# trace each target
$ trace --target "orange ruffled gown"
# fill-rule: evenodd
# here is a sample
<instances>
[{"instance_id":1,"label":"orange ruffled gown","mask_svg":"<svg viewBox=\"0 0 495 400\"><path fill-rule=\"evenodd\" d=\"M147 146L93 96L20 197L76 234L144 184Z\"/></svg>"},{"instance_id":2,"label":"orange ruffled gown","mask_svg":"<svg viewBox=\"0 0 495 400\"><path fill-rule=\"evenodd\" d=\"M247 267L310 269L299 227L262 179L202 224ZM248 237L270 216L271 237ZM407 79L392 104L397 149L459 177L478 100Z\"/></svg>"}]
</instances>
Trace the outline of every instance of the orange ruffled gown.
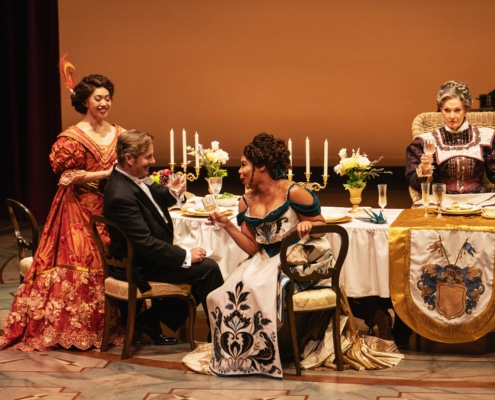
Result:
<instances>
[{"instance_id":1,"label":"orange ruffled gown","mask_svg":"<svg viewBox=\"0 0 495 400\"><path fill-rule=\"evenodd\" d=\"M103 196L98 182L81 185L71 185L72 180L86 171L97 171L109 169L116 161L115 145L122 128L116 125L116 136L109 146L100 146L76 126L72 126L59 135L57 140L53 145L49 159L54 172L61 174L59 185L43 230L42 236L32 264L23 282L18 289L9 314L3 322L4 332L0 340L0 349L10 348L25 351L39 350L43 351L60 346L67 348L74 346L82 350L101 346L104 317L104 294L102 266L96 245L91 235L89 220L91 215L102 212ZM116 344L121 343L121 338L114 336L111 340Z\"/></svg>"}]
</instances>

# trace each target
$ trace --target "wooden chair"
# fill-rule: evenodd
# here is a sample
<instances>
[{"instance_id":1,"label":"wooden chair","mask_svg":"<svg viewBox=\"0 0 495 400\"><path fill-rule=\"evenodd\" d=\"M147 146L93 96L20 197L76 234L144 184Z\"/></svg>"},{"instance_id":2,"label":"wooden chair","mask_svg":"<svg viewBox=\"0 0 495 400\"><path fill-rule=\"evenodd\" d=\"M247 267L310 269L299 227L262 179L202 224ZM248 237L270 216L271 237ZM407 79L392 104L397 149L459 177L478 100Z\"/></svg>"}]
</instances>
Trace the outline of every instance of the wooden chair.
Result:
<instances>
[{"instance_id":1,"label":"wooden chair","mask_svg":"<svg viewBox=\"0 0 495 400\"><path fill-rule=\"evenodd\" d=\"M290 279L285 298L285 305L290 332L295 366L297 375L301 375L301 370L299 344L299 337L296 328L296 313L311 312L326 310L330 310L332 314L333 339L337 369L343 371L343 358L341 344L340 322L342 293L339 286L339 279L342 267L348 252L349 240L347 231L339 225L328 224L314 227L310 233L329 233L339 235L341 240L340 249L333 268L329 268L323 272L315 272L309 275L302 276L287 263L287 250L297 237L297 231L291 234L283 240L281 246L280 257L282 270ZM318 281L331 278L332 288L310 288L294 294L294 286L296 282Z\"/></svg>"},{"instance_id":2,"label":"wooden chair","mask_svg":"<svg viewBox=\"0 0 495 400\"><path fill-rule=\"evenodd\" d=\"M103 263L105 294L105 313L104 328L101 347L102 352L107 350L110 331L111 313L111 299L128 302L127 324L121 358L126 359L130 357L130 349L134 332L137 307L137 301L147 299L180 298L187 303L189 314L187 325L187 334L191 349L195 349L194 334L194 327L196 316L196 303L189 284L176 284L157 282L149 282L152 289L142 294L135 283L133 272L134 250L133 244L125 233L117 224L101 215L93 215L90 220L92 231ZM108 255L108 245L101 234L105 230L111 230L113 235L121 235L126 246L126 257L122 259L117 259ZM125 269L127 281L118 280L109 275L109 266Z\"/></svg>"},{"instance_id":3,"label":"wooden chair","mask_svg":"<svg viewBox=\"0 0 495 400\"><path fill-rule=\"evenodd\" d=\"M38 246L39 240L39 226L35 218L29 209L25 205L18 201L7 197L6 202L8 212L14 228L14 233L17 241L18 251L19 266L20 282L22 283L23 280L32 263L34 254ZM12 261L11 259L6 262Z\"/></svg>"},{"instance_id":4,"label":"wooden chair","mask_svg":"<svg viewBox=\"0 0 495 400\"><path fill-rule=\"evenodd\" d=\"M441 112L423 112L415 117L412 123L412 134L413 138L426 132L430 132L443 126L444 124ZM495 129L495 112L468 112L466 116L470 124L475 126ZM417 201L422 197L417 191L410 187L408 188L413 202ZM494 189L495 185L484 175L484 181L490 189Z\"/></svg>"}]
</instances>

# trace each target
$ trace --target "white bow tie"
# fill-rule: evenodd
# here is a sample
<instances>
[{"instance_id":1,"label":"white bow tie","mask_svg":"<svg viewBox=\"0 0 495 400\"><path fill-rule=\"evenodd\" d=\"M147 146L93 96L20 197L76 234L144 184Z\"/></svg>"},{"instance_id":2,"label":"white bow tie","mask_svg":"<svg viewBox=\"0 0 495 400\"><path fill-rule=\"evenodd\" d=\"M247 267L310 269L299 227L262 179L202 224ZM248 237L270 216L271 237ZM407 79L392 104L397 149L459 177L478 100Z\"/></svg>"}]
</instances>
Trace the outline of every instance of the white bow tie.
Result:
<instances>
[{"instance_id":1,"label":"white bow tie","mask_svg":"<svg viewBox=\"0 0 495 400\"><path fill-rule=\"evenodd\" d=\"M151 185L153 182L153 180L148 176L146 177L141 179L137 179L136 182L139 184L143 183L147 185Z\"/></svg>"}]
</instances>

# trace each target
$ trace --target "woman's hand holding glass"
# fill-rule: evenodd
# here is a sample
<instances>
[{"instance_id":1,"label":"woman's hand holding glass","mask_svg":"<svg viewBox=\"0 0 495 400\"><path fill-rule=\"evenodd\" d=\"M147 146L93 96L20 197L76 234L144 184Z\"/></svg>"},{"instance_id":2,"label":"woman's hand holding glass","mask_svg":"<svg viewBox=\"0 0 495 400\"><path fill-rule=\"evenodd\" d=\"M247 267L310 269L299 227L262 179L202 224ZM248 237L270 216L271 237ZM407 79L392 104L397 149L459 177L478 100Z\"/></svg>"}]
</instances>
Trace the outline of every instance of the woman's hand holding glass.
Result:
<instances>
[{"instance_id":1,"label":"woman's hand holding glass","mask_svg":"<svg viewBox=\"0 0 495 400\"><path fill-rule=\"evenodd\" d=\"M221 229L219 228L221 227L216 224L215 212L217 209L217 204L216 199L214 194L209 194L204 197L203 197L202 201L205 211L209 213L210 214L209 219L211 226L212 224L212 229Z\"/></svg>"},{"instance_id":2,"label":"woman's hand holding glass","mask_svg":"<svg viewBox=\"0 0 495 400\"><path fill-rule=\"evenodd\" d=\"M422 172L423 176L427 176L432 174L434 168L432 164L433 164L433 156L436 147L434 139L425 139L424 144L424 153L421 157L421 164Z\"/></svg>"}]
</instances>

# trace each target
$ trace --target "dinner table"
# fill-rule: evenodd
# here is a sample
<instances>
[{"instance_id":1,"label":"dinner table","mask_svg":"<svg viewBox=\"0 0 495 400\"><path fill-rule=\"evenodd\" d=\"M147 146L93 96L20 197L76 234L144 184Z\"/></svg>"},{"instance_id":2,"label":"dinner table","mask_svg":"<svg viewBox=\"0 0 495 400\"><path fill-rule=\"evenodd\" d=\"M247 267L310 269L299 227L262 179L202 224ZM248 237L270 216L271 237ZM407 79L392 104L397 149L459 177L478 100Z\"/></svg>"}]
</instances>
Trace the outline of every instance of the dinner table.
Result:
<instances>
[{"instance_id":1,"label":"dinner table","mask_svg":"<svg viewBox=\"0 0 495 400\"><path fill-rule=\"evenodd\" d=\"M422 208L404 209L391 224L389 234L390 292L394 310L403 322L419 335L428 339L445 343L463 343L475 341L495 329L495 297L493 291L495 264L495 217L482 215L480 203L462 203L456 202L442 209L440 218L435 209L427 208L427 217Z\"/></svg>"},{"instance_id":2,"label":"dinner table","mask_svg":"<svg viewBox=\"0 0 495 400\"><path fill-rule=\"evenodd\" d=\"M484 217L481 213L481 206L495 203L495 193L446 196L441 217L437 218L437 207L435 203L427 205L428 217L424 218L424 209L419 202L409 209L384 208L384 220L378 223L369 217L369 211L380 212L364 206L353 213L350 207L322 206L322 213L327 223L335 223L343 226L349 234L349 249L340 277L340 282L350 301L351 308L357 317L364 319L369 328L368 334L373 334L373 328L380 317L379 335L386 339L391 339L391 318L388 310L392 309L413 331L429 339L450 343L473 341L495 328L495 297L492 291L495 267L495 218ZM207 250L207 255L218 262L224 278L248 256L223 229L214 230L207 222L207 214L203 211L194 211L200 208L201 198L193 198L180 209L170 210L175 228L174 242L186 248L203 247ZM238 206L222 208L235 222ZM340 240L337 235L327 234L331 247L338 248Z\"/></svg>"},{"instance_id":3,"label":"dinner table","mask_svg":"<svg viewBox=\"0 0 495 400\"><path fill-rule=\"evenodd\" d=\"M390 338L391 320L388 310L390 306L388 236L390 225L402 211L402 209L384 209L384 223L372 223L366 210L378 212L380 211L362 207L352 214L350 207L340 207L322 206L322 213L327 223L336 223L342 225L349 234L349 250L340 277L341 284L350 300L351 307L357 316L365 320L371 335L376 322L376 313L380 312L385 325L380 328L382 338ZM191 199L180 209L172 209L170 213L174 224L174 242L185 248L191 248L200 246L206 249L208 255L218 263L224 278L244 260L249 256L240 249L230 236L222 229L214 230L207 222L207 214L201 208L201 199L197 197ZM341 239L336 235L328 234L327 237L332 247L338 248ZM221 208L236 222L237 206Z\"/></svg>"},{"instance_id":4,"label":"dinner table","mask_svg":"<svg viewBox=\"0 0 495 400\"><path fill-rule=\"evenodd\" d=\"M384 209L385 222L380 224L371 222L363 208L360 213L351 213L349 207L334 207L322 206L322 214L328 223L336 223L344 226L349 235L349 249L340 278L341 283L349 297L356 297L377 296L385 298L390 297L388 281L389 276L388 265L388 231L391 223L395 220L402 210L398 209ZM207 251L207 256L213 258L219 265L224 278L244 259L248 257L223 229L214 229L207 222L208 215L201 207L197 199L193 199L180 209L172 209L170 213L174 223L174 242L185 248L204 247ZM230 217L236 223L237 207L221 207L222 212L227 212ZM340 244L337 235L328 234L328 239L331 245L338 248Z\"/></svg>"}]
</instances>

